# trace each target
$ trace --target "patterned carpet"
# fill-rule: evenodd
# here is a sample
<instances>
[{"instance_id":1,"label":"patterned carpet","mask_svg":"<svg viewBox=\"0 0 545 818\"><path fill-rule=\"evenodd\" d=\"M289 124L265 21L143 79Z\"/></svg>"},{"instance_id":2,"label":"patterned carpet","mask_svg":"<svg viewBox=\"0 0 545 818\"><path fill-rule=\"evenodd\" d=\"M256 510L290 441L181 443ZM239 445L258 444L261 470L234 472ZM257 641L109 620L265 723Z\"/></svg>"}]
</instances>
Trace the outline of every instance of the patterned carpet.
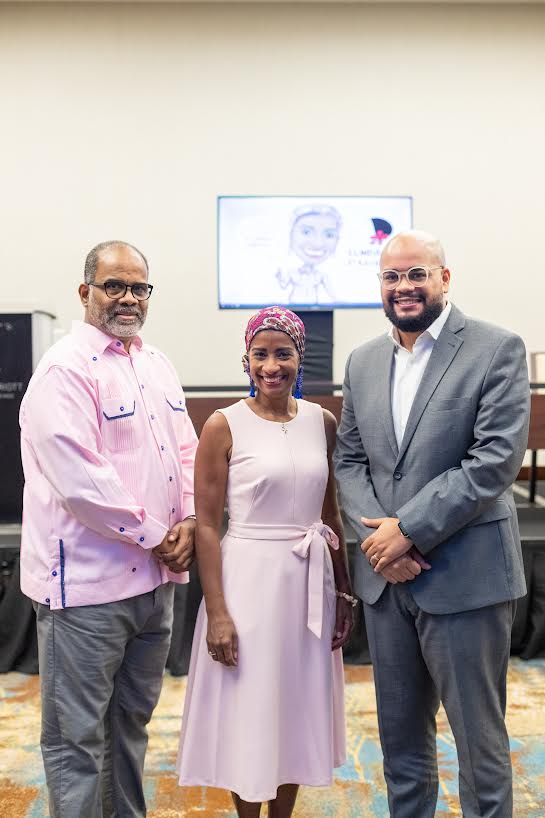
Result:
<instances>
[{"instance_id":1,"label":"patterned carpet","mask_svg":"<svg viewBox=\"0 0 545 818\"><path fill-rule=\"evenodd\" d=\"M388 818L382 775L371 667L352 667L346 669L349 759L345 766L336 771L334 787L324 789L305 788L301 792L294 818ZM0 677L0 817L5 818L47 818L48 811L39 746L39 678L10 673ZM149 818L235 818L229 796L220 791L200 788L179 789L173 772L185 681L167 676L159 705L150 726L150 741L146 770L146 787ZM536 660L526 663L513 659L510 666L508 719L515 776L515 818L545 818L545 660ZM438 729L438 746L440 762L440 796L437 817L461 816L457 795L457 769L454 743L445 716L441 710Z\"/></svg>"}]
</instances>

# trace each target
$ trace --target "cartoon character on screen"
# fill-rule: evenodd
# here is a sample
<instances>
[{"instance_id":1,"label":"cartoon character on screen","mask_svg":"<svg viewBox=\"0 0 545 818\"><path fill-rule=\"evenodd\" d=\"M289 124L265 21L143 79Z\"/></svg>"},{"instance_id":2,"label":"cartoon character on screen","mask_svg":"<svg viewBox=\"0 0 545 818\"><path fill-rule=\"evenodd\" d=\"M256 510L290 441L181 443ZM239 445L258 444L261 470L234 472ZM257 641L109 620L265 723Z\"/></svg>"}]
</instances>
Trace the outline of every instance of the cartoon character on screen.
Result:
<instances>
[{"instance_id":1,"label":"cartoon character on screen","mask_svg":"<svg viewBox=\"0 0 545 818\"><path fill-rule=\"evenodd\" d=\"M290 235L290 250L303 262L301 266L278 269L276 275L279 285L284 289L289 288L288 302L292 304L311 304L318 303L320 296L325 295L328 301L335 302L335 294L327 274L317 267L335 254L342 222L339 212L332 206L318 204L299 207L292 212Z\"/></svg>"}]
</instances>

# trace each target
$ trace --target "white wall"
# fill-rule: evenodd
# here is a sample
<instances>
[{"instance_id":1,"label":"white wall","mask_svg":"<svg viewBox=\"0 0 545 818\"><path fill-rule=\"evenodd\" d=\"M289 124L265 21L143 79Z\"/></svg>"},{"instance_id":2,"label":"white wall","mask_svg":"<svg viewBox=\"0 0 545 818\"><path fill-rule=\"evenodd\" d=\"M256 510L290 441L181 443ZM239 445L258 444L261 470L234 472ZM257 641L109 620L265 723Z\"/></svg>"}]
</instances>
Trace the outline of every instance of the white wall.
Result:
<instances>
[{"instance_id":1,"label":"white wall","mask_svg":"<svg viewBox=\"0 0 545 818\"><path fill-rule=\"evenodd\" d=\"M416 224L443 238L453 275L453 298L466 312L505 325L522 334L530 350L545 349L545 270L541 247L545 224L545 6L134 5L117 5L0 5L0 268L2 279L0 311L14 301L50 305L65 328L81 313L76 293L87 249L105 238L122 238L139 245L150 259L155 292L144 337L170 353L186 384L241 382L242 331L249 312L216 310L215 211L217 194L413 194ZM345 357L354 346L383 330L386 322L379 311L339 311L335 317L335 379L341 379Z\"/></svg>"}]
</instances>

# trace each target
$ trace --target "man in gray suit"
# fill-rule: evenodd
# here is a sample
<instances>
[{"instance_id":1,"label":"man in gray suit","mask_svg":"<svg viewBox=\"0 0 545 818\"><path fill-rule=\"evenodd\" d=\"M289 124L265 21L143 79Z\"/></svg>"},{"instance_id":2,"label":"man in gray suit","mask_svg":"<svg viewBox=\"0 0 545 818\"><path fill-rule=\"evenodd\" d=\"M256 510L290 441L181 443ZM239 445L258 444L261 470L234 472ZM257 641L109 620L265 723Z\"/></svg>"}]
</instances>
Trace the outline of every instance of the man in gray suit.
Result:
<instances>
[{"instance_id":1,"label":"man in gray suit","mask_svg":"<svg viewBox=\"0 0 545 818\"><path fill-rule=\"evenodd\" d=\"M382 251L380 279L384 309L392 325L391 332L357 348L348 359L344 388L344 403L335 459L342 504L350 522L362 540L362 557L356 561L355 589L364 601L366 624L374 668L379 725L391 818L429 818L435 814L438 784L435 717L442 701L455 737L460 769L460 797L464 818L507 818L512 815L512 778L508 737L505 725L506 679L515 600L526 593L516 512L511 489L522 462L527 442L530 402L524 343L518 336L490 324L468 318L447 299L450 277L441 244L429 234L412 231L393 237Z\"/></svg>"}]
</instances>

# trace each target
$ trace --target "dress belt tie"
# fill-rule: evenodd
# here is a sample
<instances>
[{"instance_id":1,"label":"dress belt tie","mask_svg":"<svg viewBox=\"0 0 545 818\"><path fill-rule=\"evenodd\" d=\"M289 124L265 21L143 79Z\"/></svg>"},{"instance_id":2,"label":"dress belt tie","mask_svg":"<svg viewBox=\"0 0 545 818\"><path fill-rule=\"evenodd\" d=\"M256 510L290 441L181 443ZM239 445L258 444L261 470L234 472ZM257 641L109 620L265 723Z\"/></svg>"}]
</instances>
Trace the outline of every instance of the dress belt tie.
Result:
<instances>
[{"instance_id":1,"label":"dress belt tie","mask_svg":"<svg viewBox=\"0 0 545 818\"><path fill-rule=\"evenodd\" d=\"M321 520L307 528L302 526L288 525L271 526L240 523L230 520L227 535L237 538L259 540L299 540L292 548L293 553L300 558L309 560L308 583L308 607L307 626L319 639L322 635L323 609L324 569L324 550L329 545L336 551L339 547L339 540L334 531Z\"/></svg>"}]
</instances>

